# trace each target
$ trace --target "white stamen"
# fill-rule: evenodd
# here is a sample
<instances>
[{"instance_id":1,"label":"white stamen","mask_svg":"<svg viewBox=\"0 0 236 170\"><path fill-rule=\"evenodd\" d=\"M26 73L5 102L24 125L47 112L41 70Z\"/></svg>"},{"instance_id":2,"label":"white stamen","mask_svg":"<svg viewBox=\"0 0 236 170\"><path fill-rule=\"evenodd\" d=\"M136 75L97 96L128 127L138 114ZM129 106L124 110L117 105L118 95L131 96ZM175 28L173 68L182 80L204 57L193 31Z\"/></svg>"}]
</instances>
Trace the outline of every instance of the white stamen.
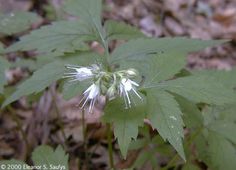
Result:
<instances>
[{"instance_id":1,"label":"white stamen","mask_svg":"<svg viewBox=\"0 0 236 170\"><path fill-rule=\"evenodd\" d=\"M99 86L95 85L97 84L93 84L83 93L84 97L83 96L82 101L85 97L86 98L81 108L84 108L87 102L90 100L89 111L90 114L93 109L96 101L100 95L100 90Z\"/></svg>"},{"instance_id":2,"label":"white stamen","mask_svg":"<svg viewBox=\"0 0 236 170\"><path fill-rule=\"evenodd\" d=\"M74 79L70 82L77 81L82 81L93 77L94 76L92 68L88 67L82 67L70 65L67 65L66 68L69 69L73 70L73 72L69 72L64 74L63 78L71 78Z\"/></svg>"},{"instance_id":3,"label":"white stamen","mask_svg":"<svg viewBox=\"0 0 236 170\"><path fill-rule=\"evenodd\" d=\"M135 89L134 85L135 86L139 87L137 86L140 86L135 82L127 78L122 78L119 86L119 92L120 96L123 96L125 102L126 108L130 108L131 106L131 102L129 94L130 91L133 91L136 96L138 96L138 98L142 99L142 98ZM132 99L132 96L131 97Z\"/></svg>"}]
</instances>

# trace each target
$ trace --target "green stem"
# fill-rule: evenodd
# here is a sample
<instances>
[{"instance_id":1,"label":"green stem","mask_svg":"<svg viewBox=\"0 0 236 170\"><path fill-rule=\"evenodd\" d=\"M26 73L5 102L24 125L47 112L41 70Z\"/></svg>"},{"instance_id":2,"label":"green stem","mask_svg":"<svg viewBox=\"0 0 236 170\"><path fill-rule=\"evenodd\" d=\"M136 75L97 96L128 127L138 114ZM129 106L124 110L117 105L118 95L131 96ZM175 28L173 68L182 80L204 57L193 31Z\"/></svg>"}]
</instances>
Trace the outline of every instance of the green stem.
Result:
<instances>
[{"instance_id":1,"label":"green stem","mask_svg":"<svg viewBox=\"0 0 236 170\"><path fill-rule=\"evenodd\" d=\"M108 145L109 155L110 169L115 169L113 155L112 139L112 137L111 124L109 123L107 123L107 135Z\"/></svg>"}]
</instances>

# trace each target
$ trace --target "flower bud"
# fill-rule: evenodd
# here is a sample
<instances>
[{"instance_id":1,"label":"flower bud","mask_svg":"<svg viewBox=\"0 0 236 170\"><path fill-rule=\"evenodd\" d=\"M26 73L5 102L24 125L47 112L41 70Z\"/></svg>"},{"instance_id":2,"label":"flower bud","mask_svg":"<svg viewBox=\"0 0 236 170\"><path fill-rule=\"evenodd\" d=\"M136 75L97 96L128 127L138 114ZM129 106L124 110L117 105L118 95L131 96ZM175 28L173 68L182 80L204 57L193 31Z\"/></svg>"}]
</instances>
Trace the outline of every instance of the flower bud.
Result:
<instances>
[{"instance_id":1,"label":"flower bud","mask_svg":"<svg viewBox=\"0 0 236 170\"><path fill-rule=\"evenodd\" d=\"M137 76L138 73L137 70L131 68L127 70L126 73L129 77L133 77Z\"/></svg>"},{"instance_id":2,"label":"flower bud","mask_svg":"<svg viewBox=\"0 0 236 170\"><path fill-rule=\"evenodd\" d=\"M108 87L110 88L108 89L106 94L109 100L111 100L115 98L116 96L116 89L114 85L110 86L112 87Z\"/></svg>"}]
</instances>

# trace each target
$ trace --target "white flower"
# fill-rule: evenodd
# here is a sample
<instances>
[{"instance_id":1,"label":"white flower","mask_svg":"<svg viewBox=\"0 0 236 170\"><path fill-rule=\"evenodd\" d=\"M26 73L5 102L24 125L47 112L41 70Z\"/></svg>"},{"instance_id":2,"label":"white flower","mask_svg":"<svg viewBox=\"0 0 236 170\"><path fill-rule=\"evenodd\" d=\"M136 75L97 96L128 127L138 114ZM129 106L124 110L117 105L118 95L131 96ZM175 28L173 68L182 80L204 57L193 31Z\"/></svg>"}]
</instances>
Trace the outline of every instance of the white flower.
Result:
<instances>
[{"instance_id":1,"label":"white flower","mask_svg":"<svg viewBox=\"0 0 236 170\"><path fill-rule=\"evenodd\" d=\"M74 71L66 73L65 74L64 78L72 78L71 81L82 81L93 77L94 76L93 71L93 67L82 67L70 65L69 65L65 67Z\"/></svg>"},{"instance_id":2,"label":"white flower","mask_svg":"<svg viewBox=\"0 0 236 170\"><path fill-rule=\"evenodd\" d=\"M140 86L135 82L127 78L122 78L119 86L119 92L120 96L123 96L124 98L125 103L126 107L126 108L130 108L131 106L131 102L129 94L130 92L134 92L140 99L142 99L141 97L136 90L136 87Z\"/></svg>"},{"instance_id":3,"label":"white flower","mask_svg":"<svg viewBox=\"0 0 236 170\"><path fill-rule=\"evenodd\" d=\"M89 110L90 114L91 112L92 111L97 99L99 98L100 94L100 87L94 83L95 84L92 84L86 91L85 90L83 94L84 96L81 100L82 102L85 98L84 104L83 102L82 108L84 108L84 107L88 101L90 101Z\"/></svg>"}]
</instances>

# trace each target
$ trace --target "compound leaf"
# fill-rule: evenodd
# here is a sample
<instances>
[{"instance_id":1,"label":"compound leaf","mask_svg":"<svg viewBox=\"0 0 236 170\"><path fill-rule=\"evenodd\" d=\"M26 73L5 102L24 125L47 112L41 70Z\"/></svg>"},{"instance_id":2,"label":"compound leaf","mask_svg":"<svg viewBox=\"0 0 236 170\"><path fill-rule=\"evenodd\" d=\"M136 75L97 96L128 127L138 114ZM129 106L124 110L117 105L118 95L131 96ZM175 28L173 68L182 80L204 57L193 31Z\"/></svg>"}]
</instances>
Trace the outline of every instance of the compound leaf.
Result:
<instances>
[{"instance_id":1,"label":"compound leaf","mask_svg":"<svg viewBox=\"0 0 236 170\"><path fill-rule=\"evenodd\" d=\"M157 39L151 38L132 40L125 43L116 48L112 54L112 58L111 62L114 63L124 59L142 57L146 57L150 54L157 54L166 53L171 54L173 55L177 53L178 54L186 55L187 53L197 51L203 49L207 47L218 45L223 43L227 41L223 40L211 40L205 41L197 39L191 39L180 37L176 37L178 38L161 38Z\"/></svg>"},{"instance_id":2,"label":"compound leaf","mask_svg":"<svg viewBox=\"0 0 236 170\"><path fill-rule=\"evenodd\" d=\"M34 13L22 11L17 11L6 14L0 14L0 34L9 35L21 32L26 30L31 27L31 25L39 19L39 17Z\"/></svg>"},{"instance_id":3,"label":"compound leaf","mask_svg":"<svg viewBox=\"0 0 236 170\"><path fill-rule=\"evenodd\" d=\"M64 72L64 64L63 64L60 62L55 62L47 64L40 69L35 72L34 73L31 77L18 86L16 91L8 98L4 102L2 106L3 107L20 98L20 97L34 93L37 93L43 90L50 85L50 84L59 79L63 76Z\"/></svg>"},{"instance_id":4,"label":"compound leaf","mask_svg":"<svg viewBox=\"0 0 236 170\"><path fill-rule=\"evenodd\" d=\"M126 157L128 148L131 141L131 139L136 139L138 134L138 127L143 125L143 120L145 117L145 105L143 100L143 103L136 103L136 106L128 109L125 109L124 102L120 99L116 99L111 101L106 105L105 110L104 120L107 122L113 122L114 128L114 134L117 139L118 139L118 143L122 154L125 159Z\"/></svg>"},{"instance_id":5,"label":"compound leaf","mask_svg":"<svg viewBox=\"0 0 236 170\"><path fill-rule=\"evenodd\" d=\"M182 143L182 138L184 137L183 130L183 121L181 117L182 114L179 105L172 95L164 91L159 91L155 89L156 90L147 90L147 102L148 108L147 117L150 121L153 128L157 129L160 134L164 140L168 140L170 143L184 160L185 160L185 156Z\"/></svg>"},{"instance_id":6,"label":"compound leaf","mask_svg":"<svg viewBox=\"0 0 236 170\"><path fill-rule=\"evenodd\" d=\"M236 166L236 151L234 146L228 141L223 137L213 132L209 131L209 134L207 138L209 149L208 147L208 151L210 159L209 164L212 169L219 170L226 170L224 169L230 170L234 170Z\"/></svg>"},{"instance_id":7,"label":"compound leaf","mask_svg":"<svg viewBox=\"0 0 236 170\"><path fill-rule=\"evenodd\" d=\"M153 88L162 89L176 93L192 101L197 102L204 102L206 103L220 105L234 102L236 99L235 95L231 89L226 88L221 84L211 79L207 76L190 76L186 77L180 78L174 80L166 81L162 83L156 84L158 85L153 85Z\"/></svg>"},{"instance_id":8,"label":"compound leaf","mask_svg":"<svg viewBox=\"0 0 236 170\"><path fill-rule=\"evenodd\" d=\"M68 154L67 156L64 150L63 150L61 146L58 146L54 152L51 147L44 145L38 147L33 151L32 155L32 159L34 163L34 165L39 166L40 166L45 169L55 169L55 168L60 166L62 168L66 170L68 170ZM57 169L59 169L58 167Z\"/></svg>"},{"instance_id":9,"label":"compound leaf","mask_svg":"<svg viewBox=\"0 0 236 170\"><path fill-rule=\"evenodd\" d=\"M176 100L179 104L183 114L183 118L186 126L189 128L201 128L203 126L204 122L202 114L196 105L185 98L182 97L178 95L175 95L175 98Z\"/></svg>"},{"instance_id":10,"label":"compound leaf","mask_svg":"<svg viewBox=\"0 0 236 170\"><path fill-rule=\"evenodd\" d=\"M93 30L99 38L99 39L104 45L104 37L105 39L104 33L101 22L101 18L102 2L101 0L85 0L87 1L81 0L69 0L65 3L64 10L67 12L72 15L77 16L84 22L88 25L88 28Z\"/></svg>"},{"instance_id":11,"label":"compound leaf","mask_svg":"<svg viewBox=\"0 0 236 170\"><path fill-rule=\"evenodd\" d=\"M221 40L217 41L204 41L196 39L192 39L182 38L161 38L157 39L151 38L147 39L138 39L129 41L121 45L114 50L111 57L110 64L118 65L122 68L132 65L132 67L136 69L144 76L145 80L144 85L149 86L157 82L172 78L176 74L185 66L185 57L187 53L203 49L203 48L220 44L226 41Z\"/></svg>"},{"instance_id":12,"label":"compound leaf","mask_svg":"<svg viewBox=\"0 0 236 170\"><path fill-rule=\"evenodd\" d=\"M106 31L106 39L110 40L121 39L127 40L132 39L144 37L146 36L136 28L126 24L122 22L112 21L114 20L109 20L107 21L106 21L104 26Z\"/></svg>"},{"instance_id":13,"label":"compound leaf","mask_svg":"<svg viewBox=\"0 0 236 170\"><path fill-rule=\"evenodd\" d=\"M77 21L58 21L60 22L55 22L50 25L44 26L37 30L32 31L31 33L20 38L20 41L14 44L8 48L7 47L6 52L10 52L19 50L24 51L32 50L36 50L39 52L56 52L62 54L66 52L73 52L76 50L86 50L87 48L83 41L87 41L96 39L93 34L91 34L86 26L83 22Z\"/></svg>"},{"instance_id":14,"label":"compound leaf","mask_svg":"<svg viewBox=\"0 0 236 170\"><path fill-rule=\"evenodd\" d=\"M225 87L229 88L233 88L232 89L236 87L236 69L234 69L229 71L219 70L205 70L197 71L193 71L194 75L208 76L209 78L214 80L218 82L220 82L225 85Z\"/></svg>"},{"instance_id":15,"label":"compound leaf","mask_svg":"<svg viewBox=\"0 0 236 170\"><path fill-rule=\"evenodd\" d=\"M235 132L236 128L236 124L232 122L219 120L218 121L214 121L214 122L210 124L208 128L216 133L229 140L236 145L236 134Z\"/></svg>"}]
</instances>

